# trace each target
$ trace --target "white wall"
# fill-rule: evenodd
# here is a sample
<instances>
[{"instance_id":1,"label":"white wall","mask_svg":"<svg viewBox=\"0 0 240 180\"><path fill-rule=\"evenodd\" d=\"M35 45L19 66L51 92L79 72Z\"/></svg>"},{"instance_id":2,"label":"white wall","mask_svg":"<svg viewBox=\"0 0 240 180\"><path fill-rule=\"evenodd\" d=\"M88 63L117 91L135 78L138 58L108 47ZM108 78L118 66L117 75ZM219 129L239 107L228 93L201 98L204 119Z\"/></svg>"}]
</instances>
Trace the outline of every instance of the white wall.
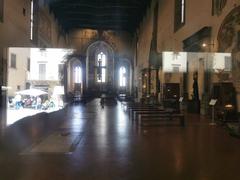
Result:
<instances>
[{"instance_id":1,"label":"white wall","mask_svg":"<svg viewBox=\"0 0 240 180\"><path fill-rule=\"evenodd\" d=\"M8 71L7 73L8 65L8 47L28 47L37 46L40 44L33 44L30 39L30 0L4 0L4 18L3 22L0 22L0 85L7 85L7 77ZM51 24L51 39L47 47L61 47L65 48L68 42L67 40L68 36L64 37L58 32L60 32L59 27L53 15L48 12L47 8L40 6L40 8L46 17L50 20ZM2 115L0 118L0 131L1 127L5 127L6 123L6 119L5 115L6 111L6 103L5 98L3 98L1 104L3 104L1 108L2 110ZM44 39L48 39L43 35L39 38ZM7 96L6 92L3 92L3 97ZM23 9L25 9L26 15L23 14ZM39 0L40 3L44 0ZM41 25L36 25L39 26Z\"/></svg>"},{"instance_id":2,"label":"white wall","mask_svg":"<svg viewBox=\"0 0 240 180\"><path fill-rule=\"evenodd\" d=\"M25 89L25 87L27 80L28 76L27 63L29 57L30 59L30 50L25 48L9 48L8 61L8 88L9 88L8 92L8 96L15 96L15 92L17 91L17 87L19 84L21 90ZM12 53L16 55L16 68L11 68L11 55Z\"/></svg>"},{"instance_id":3,"label":"white wall","mask_svg":"<svg viewBox=\"0 0 240 180\"><path fill-rule=\"evenodd\" d=\"M59 81L58 70L59 67L58 66L59 64L63 64L65 59L64 57L68 54L72 52L72 50L62 49L46 49L42 50L37 48L31 48L30 53L31 51L31 68L29 80L42 80L40 79L39 78L39 64L46 64L46 79L44 80L55 81Z\"/></svg>"},{"instance_id":4,"label":"white wall","mask_svg":"<svg viewBox=\"0 0 240 180\"><path fill-rule=\"evenodd\" d=\"M140 75L142 69L148 67L149 55L151 43L153 26L153 10L157 2L159 3L158 22L157 47L157 51L161 53L165 51L169 51L178 52L183 51L183 40L191 36L202 28L206 26L211 26L212 28L211 47L207 47L206 50L216 52L218 48L217 39L218 33L221 25L224 19L235 7L240 5L240 1L234 0L228 0L226 5L222 11L221 15L212 15L212 1L208 0L186 0L186 6L185 23L178 31L174 32L174 16L175 0L153 0L152 4L142 22L138 31L138 35L137 58L137 65L135 68L136 70L134 79L138 80L137 84L139 88L139 93L141 93L141 79ZM171 76L170 81L176 83L182 83L183 75L179 73L172 73ZM160 71L159 76L161 82L164 83L165 81L165 73L162 71ZM199 76L200 84L203 84L204 78L200 73ZM191 84L192 78L190 77L189 78ZM230 48L227 52L231 52ZM216 77L212 77L213 81ZM188 85L192 87L192 84ZM189 75L191 76L191 71Z\"/></svg>"}]
</instances>

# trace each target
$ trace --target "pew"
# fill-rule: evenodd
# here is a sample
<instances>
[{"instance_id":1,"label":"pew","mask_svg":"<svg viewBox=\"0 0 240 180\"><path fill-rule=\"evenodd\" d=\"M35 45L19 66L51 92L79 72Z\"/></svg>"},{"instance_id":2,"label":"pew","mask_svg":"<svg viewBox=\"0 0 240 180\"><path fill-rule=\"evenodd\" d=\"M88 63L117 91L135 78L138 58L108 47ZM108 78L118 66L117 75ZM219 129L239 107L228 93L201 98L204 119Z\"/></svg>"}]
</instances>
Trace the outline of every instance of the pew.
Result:
<instances>
[{"instance_id":1,"label":"pew","mask_svg":"<svg viewBox=\"0 0 240 180\"><path fill-rule=\"evenodd\" d=\"M137 121L140 121L140 125L142 126L153 125L157 125L163 121L172 121L176 119L178 119L180 121L180 125L184 127L185 125L185 119L184 114L171 114L173 113L169 114L170 113L166 114L139 114L139 119L138 117Z\"/></svg>"},{"instance_id":2,"label":"pew","mask_svg":"<svg viewBox=\"0 0 240 180\"><path fill-rule=\"evenodd\" d=\"M167 114L172 113L171 111L167 111L162 109L156 109L158 110L152 109L146 110L142 110L138 109L140 110L134 110L132 111L132 115L130 116L132 120L138 119L138 115L141 114L154 114L152 115L157 114Z\"/></svg>"},{"instance_id":3,"label":"pew","mask_svg":"<svg viewBox=\"0 0 240 180\"><path fill-rule=\"evenodd\" d=\"M139 120L141 126L150 125L157 125L163 121L172 121L177 119L180 121L180 125L183 126L185 126L185 118L183 114L181 114L173 109L163 109L163 107L154 105L146 105L138 103L128 103L126 105L129 112L129 116L132 121L136 121L138 123Z\"/></svg>"},{"instance_id":4,"label":"pew","mask_svg":"<svg viewBox=\"0 0 240 180\"><path fill-rule=\"evenodd\" d=\"M129 115L130 117L132 112L133 113L136 111L152 111L150 110L154 111L152 110L157 111L162 109L158 107L133 107L128 109L129 113Z\"/></svg>"}]
</instances>

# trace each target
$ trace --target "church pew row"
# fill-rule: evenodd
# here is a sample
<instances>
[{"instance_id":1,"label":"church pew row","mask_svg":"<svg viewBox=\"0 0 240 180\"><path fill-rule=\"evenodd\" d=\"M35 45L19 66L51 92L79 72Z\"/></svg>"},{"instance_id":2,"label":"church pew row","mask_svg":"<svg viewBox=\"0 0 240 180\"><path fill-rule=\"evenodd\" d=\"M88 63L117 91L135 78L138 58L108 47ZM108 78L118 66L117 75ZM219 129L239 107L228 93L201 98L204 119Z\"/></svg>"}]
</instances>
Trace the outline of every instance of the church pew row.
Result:
<instances>
[{"instance_id":1,"label":"church pew row","mask_svg":"<svg viewBox=\"0 0 240 180\"><path fill-rule=\"evenodd\" d=\"M147 104L145 104L133 102L122 102L122 104L121 102L122 106L126 107L128 109L134 107L152 107L157 105Z\"/></svg>"},{"instance_id":2,"label":"church pew row","mask_svg":"<svg viewBox=\"0 0 240 180\"><path fill-rule=\"evenodd\" d=\"M158 125L164 121L170 122L174 120L179 120L181 126L185 126L185 119L184 115L173 111L174 110L154 109L144 109L136 108L138 109L133 109L131 114L130 117L133 120L131 121L135 121L138 123L139 119L140 121L140 125Z\"/></svg>"},{"instance_id":3,"label":"church pew row","mask_svg":"<svg viewBox=\"0 0 240 180\"><path fill-rule=\"evenodd\" d=\"M132 102L132 104L128 106L129 116L133 120L139 121L138 120L139 116L140 118L140 124L142 125L149 124L154 125L152 124L157 124L162 121L164 120L167 121L179 120L181 126L185 126L185 120L184 115L174 111L173 109L167 109L165 110L161 107L152 105L134 104Z\"/></svg>"},{"instance_id":4,"label":"church pew row","mask_svg":"<svg viewBox=\"0 0 240 180\"><path fill-rule=\"evenodd\" d=\"M185 118L183 114L139 114L139 118L136 120L137 124L140 124L140 126L145 126L158 125L162 125L164 121L165 122L173 122L175 120L179 120L180 124L180 126L184 127L185 125Z\"/></svg>"},{"instance_id":5,"label":"church pew row","mask_svg":"<svg viewBox=\"0 0 240 180\"><path fill-rule=\"evenodd\" d=\"M156 107L156 105L149 105L138 103L134 103L130 102L132 103L128 103L124 102L126 103L121 103L121 104L124 109L124 110L129 112L132 108L149 108Z\"/></svg>"},{"instance_id":6,"label":"church pew row","mask_svg":"<svg viewBox=\"0 0 240 180\"><path fill-rule=\"evenodd\" d=\"M136 122L140 121L140 123L138 123L142 126L149 125L158 125L165 121L170 122L171 122L174 120L179 120L181 126L185 126L185 120L184 115L174 111L173 109L165 109L165 110L161 107L160 106L137 104L132 103L128 105L127 108L129 112L129 116L133 121L135 120Z\"/></svg>"},{"instance_id":7,"label":"church pew row","mask_svg":"<svg viewBox=\"0 0 240 180\"><path fill-rule=\"evenodd\" d=\"M162 109L158 107L131 107L133 108L129 108L128 111L130 117L133 113L134 115L134 112L141 111L150 111L150 110L154 111L158 111L158 110L162 111Z\"/></svg>"},{"instance_id":8,"label":"church pew row","mask_svg":"<svg viewBox=\"0 0 240 180\"><path fill-rule=\"evenodd\" d=\"M149 110L144 109L142 110L138 109L136 110L131 111L131 112L130 116L133 121L137 119L138 119L138 115L141 114L167 114L171 112L160 109L147 109Z\"/></svg>"}]
</instances>

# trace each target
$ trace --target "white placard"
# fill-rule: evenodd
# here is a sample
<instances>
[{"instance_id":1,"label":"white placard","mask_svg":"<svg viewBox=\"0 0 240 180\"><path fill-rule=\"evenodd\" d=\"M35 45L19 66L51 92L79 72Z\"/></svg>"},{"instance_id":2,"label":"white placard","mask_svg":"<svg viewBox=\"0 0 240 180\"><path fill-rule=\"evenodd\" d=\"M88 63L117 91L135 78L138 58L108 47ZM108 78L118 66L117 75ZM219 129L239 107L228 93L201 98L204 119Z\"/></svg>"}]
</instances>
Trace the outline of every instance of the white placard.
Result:
<instances>
[{"instance_id":1,"label":"white placard","mask_svg":"<svg viewBox=\"0 0 240 180\"><path fill-rule=\"evenodd\" d=\"M181 97L179 98L179 102L183 102L183 99L185 98Z\"/></svg>"},{"instance_id":2,"label":"white placard","mask_svg":"<svg viewBox=\"0 0 240 180\"><path fill-rule=\"evenodd\" d=\"M215 105L217 101L217 99L211 99L209 103L210 106L215 106Z\"/></svg>"}]
</instances>

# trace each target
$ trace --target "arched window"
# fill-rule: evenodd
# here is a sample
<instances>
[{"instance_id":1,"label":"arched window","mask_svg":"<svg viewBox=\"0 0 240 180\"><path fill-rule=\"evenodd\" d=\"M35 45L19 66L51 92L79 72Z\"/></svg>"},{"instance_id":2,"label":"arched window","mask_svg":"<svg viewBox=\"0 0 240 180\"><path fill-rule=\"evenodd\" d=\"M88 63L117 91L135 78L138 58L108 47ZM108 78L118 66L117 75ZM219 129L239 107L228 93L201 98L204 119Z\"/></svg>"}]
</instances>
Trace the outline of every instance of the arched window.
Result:
<instances>
[{"instance_id":1,"label":"arched window","mask_svg":"<svg viewBox=\"0 0 240 180\"><path fill-rule=\"evenodd\" d=\"M119 75L119 83L120 87L126 87L126 68L122 66L121 68L120 66Z\"/></svg>"},{"instance_id":2,"label":"arched window","mask_svg":"<svg viewBox=\"0 0 240 180\"><path fill-rule=\"evenodd\" d=\"M106 55L102 52L98 54L97 59L97 82L100 83L105 83L106 81Z\"/></svg>"},{"instance_id":3,"label":"arched window","mask_svg":"<svg viewBox=\"0 0 240 180\"><path fill-rule=\"evenodd\" d=\"M82 83L82 70L80 66L76 66L74 69L74 82L77 83Z\"/></svg>"}]
</instances>

